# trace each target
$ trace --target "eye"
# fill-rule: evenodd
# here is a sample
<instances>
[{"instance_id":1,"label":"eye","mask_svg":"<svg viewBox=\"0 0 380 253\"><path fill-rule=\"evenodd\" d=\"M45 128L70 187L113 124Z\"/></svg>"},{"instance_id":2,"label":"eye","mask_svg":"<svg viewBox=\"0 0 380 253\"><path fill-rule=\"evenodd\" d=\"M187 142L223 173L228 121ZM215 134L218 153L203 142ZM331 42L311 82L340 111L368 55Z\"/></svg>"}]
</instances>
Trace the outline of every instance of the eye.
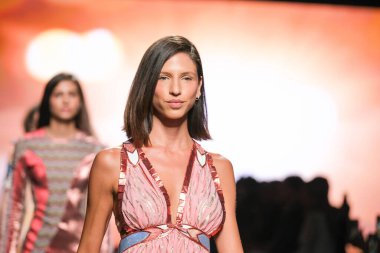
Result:
<instances>
[{"instance_id":1,"label":"eye","mask_svg":"<svg viewBox=\"0 0 380 253\"><path fill-rule=\"evenodd\" d=\"M71 97L77 97L79 94L76 92L70 92L69 95Z\"/></svg>"},{"instance_id":2,"label":"eye","mask_svg":"<svg viewBox=\"0 0 380 253\"><path fill-rule=\"evenodd\" d=\"M159 78L159 80L165 80L169 79L168 76L162 75L160 75Z\"/></svg>"},{"instance_id":3,"label":"eye","mask_svg":"<svg viewBox=\"0 0 380 253\"><path fill-rule=\"evenodd\" d=\"M62 96L62 93L60 92L56 92L52 94L52 96L57 98Z\"/></svg>"},{"instance_id":4,"label":"eye","mask_svg":"<svg viewBox=\"0 0 380 253\"><path fill-rule=\"evenodd\" d=\"M183 79L187 81L189 81L193 80L193 78L189 76L184 76Z\"/></svg>"}]
</instances>

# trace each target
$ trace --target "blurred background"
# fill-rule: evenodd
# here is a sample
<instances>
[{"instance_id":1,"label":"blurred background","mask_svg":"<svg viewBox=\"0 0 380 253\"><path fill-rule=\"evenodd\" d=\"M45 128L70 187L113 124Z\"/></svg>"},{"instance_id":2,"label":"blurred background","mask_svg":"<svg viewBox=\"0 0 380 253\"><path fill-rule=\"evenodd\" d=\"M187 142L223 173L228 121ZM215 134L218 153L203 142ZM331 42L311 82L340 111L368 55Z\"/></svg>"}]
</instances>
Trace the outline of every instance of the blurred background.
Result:
<instances>
[{"instance_id":1,"label":"blurred background","mask_svg":"<svg viewBox=\"0 0 380 253\"><path fill-rule=\"evenodd\" d=\"M22 135L22 123L27 111L39 102L45 82L60 70L75 73L83 84L92 122L99 139L108 146L119 145L126 137L121 130L125 103L130 85L142 55L150 44L165 35L182 35L194 42L201 54L205 73L205 84L209 113L209 127L214 140L202 143L208 151L221 153L233 162L236 180L245 184L238 184L238 198L247 198L246 192L254 186L289 182L289 178L297 177L306 184L318 177L326 179L329 186L327 195L331 206L341 208L365 240L376 231L376 218L380 213L380 154L380 9L377 2L333 1L313 2L269 1L190 1L74 0L0 0L0 146L1 178L4 174L13 141ZM264 197L270 199L278 193L274 188ZM256 202L259 198L255 194L243 201ZM246 252L265 252L265 244L261 249L250 249Z\"/></svg>"}]
</instances>

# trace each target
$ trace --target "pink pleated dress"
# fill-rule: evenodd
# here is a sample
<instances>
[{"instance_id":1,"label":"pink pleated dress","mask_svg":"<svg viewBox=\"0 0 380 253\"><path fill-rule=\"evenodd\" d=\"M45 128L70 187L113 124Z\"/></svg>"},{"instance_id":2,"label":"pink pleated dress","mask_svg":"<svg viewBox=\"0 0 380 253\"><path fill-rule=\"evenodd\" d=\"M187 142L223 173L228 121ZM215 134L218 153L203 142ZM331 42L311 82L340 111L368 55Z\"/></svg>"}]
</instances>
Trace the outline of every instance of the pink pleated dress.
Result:
<instances>
[{"instance_id":1,"label":"pink pleated dress","mask_svg":"<svg viewBox=\"0 0 380 253\"><path fill-rule=\"evenodd\" d=\"M121 160L118 195L118 202L114 211L118 228L122 238L119 247L119 253L203 253L210 252L210 238L219 232L223 225L225 217L224 201L219 179L210 154L205 151L199 144L194 141L178 203L175 224L171 222L170 203L169 196L158 174L140 147L136 148L129 142L124 142L121 151Z\"/></svg>"}]
</instances>

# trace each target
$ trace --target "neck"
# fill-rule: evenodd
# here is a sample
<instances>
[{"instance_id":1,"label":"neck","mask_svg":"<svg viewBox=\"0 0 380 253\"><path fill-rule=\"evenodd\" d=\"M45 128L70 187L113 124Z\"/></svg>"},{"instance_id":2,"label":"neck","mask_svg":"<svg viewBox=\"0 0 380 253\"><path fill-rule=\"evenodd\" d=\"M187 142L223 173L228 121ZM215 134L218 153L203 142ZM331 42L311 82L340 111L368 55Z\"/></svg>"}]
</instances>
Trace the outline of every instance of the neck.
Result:
<instances>
[{"instance_id":1,"label":"neck","mask_svg":"<svg viewBox=\"0 0 380 253\"><path fill-rule=\"evenodd\" d=\"M152 129L151 133L149 135L151 146L162 147L173 149L186 149L193 145L193 141L189 133L187 125L187 119L184 120L177 124L169 123L171 124L165 124L160 120L157 117L153 116Z\"/></svg>"},{"instance_id":2,"label":"neck","mask_svg":"<svg viewBox=\"0 0 380 253\"><path fill-rule=\"evenodd\" d=\"M51 118L49 125L47 127L46 126L47 132L51 137L62 138L71 138L75 136L78 131L78 130L75 125L74 121L65 122L61 122Z\"/></svg>"}]
</instances>

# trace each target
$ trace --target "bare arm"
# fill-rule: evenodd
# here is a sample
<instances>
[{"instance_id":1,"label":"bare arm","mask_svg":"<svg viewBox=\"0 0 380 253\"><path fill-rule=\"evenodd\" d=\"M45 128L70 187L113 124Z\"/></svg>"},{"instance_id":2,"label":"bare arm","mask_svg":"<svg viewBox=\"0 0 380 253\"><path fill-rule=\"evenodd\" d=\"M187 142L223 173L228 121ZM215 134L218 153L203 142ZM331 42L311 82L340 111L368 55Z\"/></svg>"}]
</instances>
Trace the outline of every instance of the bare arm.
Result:
<instances>
[{"instance_id":1,"label":"bare arm","mask_svg":"<svg viewBox=\"0 0 380 253\"><path fill-rule=\"evenodd\" d=\"M228 253L232 252L237 253L243 253L243 250L240 237L236 219L236 211L235 213L236 205L236 186L235 182L233 169L232 165L229 160L219 155L212 155L214 161L214 165L216 169L221 181L221 185L224 197L225 203L226 217L224 225L222 229L216 237L215 240L217 248L219 253Z\"/></svg>"},{"instance_id":2,"label":"bare arm","mask_svg":"<svg viewBox=\"0 0 380 253\"><path fill-rule=\"evenodd\" d=\"M91 169L89 182L88 199L85 222L78 251L78 253L99 252L101 245L109 220L111 216L114 203L114 198L117 188L119 174L120 158L120 149L114 148L104 150L98 153L95 159Z\"/></svg>"}]
</instances>

